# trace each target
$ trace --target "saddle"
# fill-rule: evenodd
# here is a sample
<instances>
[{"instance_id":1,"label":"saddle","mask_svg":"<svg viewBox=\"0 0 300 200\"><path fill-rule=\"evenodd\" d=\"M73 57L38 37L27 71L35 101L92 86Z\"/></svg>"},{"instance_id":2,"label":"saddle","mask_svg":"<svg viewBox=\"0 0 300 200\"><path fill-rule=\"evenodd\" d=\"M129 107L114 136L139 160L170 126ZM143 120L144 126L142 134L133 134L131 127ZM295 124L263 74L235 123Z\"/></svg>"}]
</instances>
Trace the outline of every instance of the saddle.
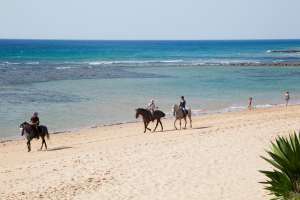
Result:
<instances>
[{"instance_id":1,"label":"saddle","mask_svg":"<svg viewBox=\"0 0 300 200\"><path fill-rule=\"evenodd\" d=\"M181 108L181 109L183 113L184 117L188 115L188 110L183 108Z\"/></svg>"},{"instance_id":2,"label":"saddle","mask_svg":"<svg viewBox=\"0 0 300 200\"><path fill-rule=\"evenodd\" d=\"M39 126L34 124L30 124L31 127L34 132L34 138L40 139L39 138L40 127Z\"/></svg>"}]
</instances>

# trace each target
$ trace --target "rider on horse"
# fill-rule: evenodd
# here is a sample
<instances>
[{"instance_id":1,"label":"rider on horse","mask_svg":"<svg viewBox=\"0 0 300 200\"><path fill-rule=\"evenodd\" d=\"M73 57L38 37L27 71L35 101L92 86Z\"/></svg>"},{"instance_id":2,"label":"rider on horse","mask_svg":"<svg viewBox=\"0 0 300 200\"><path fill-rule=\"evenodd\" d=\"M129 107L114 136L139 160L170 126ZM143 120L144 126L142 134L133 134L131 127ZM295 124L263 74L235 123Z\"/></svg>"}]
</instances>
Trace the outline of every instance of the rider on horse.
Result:
<instances>
[{"instance_id":1,"label":"rider on horse","mask_svg":"<svg viewBox=\"0 0 300 200\"><path fill-rule=\"evenodd\" d=\"M152 98L149 104L148 103L147 109L151 112L152 116L152 120L153 118L153 114L154 112L157 108L155 104L153 99Z\"/></svg>"},{"instance_id":2,"label":"rider on horse","mask_svg":"<svg viewBox=\"0 0 300 200\"><path fill-rule=\"evenodd\" d=\"M152 115L154 112L157 108L155 104L153 98L148 105L147 108L151 113Z\"/></svg>"},{"instance_id":3,"label":"rider on horse","mask_svg":"<svg viewBox=\"0 0 300 200\"><path fill-rule=\"evenodd\" d=\"M36 112L34 112L32 117L31 118L31 126L34 128L35 132L35 136L38 140L39 138L39 132L38 127L40 122L39 120L38 113Z\"/></svg>"},{"instance_id":4,"label":"rider on horse","mask_svg":"<svg viewBox=\"0 0 300 200\"><path fill-rule=\"evenodd\" d=\"M188 111L186 108L186 102L183 95L182 97L181 95L181 99L180 104L179 106L182 111L183 111L184 115L186 115Z\"/></svg>"}]
</instances>

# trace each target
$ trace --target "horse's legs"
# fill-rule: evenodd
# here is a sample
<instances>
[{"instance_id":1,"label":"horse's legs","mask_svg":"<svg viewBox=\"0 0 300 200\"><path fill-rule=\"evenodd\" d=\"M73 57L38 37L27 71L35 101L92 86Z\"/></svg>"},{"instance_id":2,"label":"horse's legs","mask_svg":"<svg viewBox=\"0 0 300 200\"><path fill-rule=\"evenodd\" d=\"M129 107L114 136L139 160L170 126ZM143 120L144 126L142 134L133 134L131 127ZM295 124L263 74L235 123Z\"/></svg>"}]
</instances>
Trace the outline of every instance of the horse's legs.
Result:
<instances>
[{"instance_id":1,"label":"horse's legs","mask_svg":"<svg viewBox=\"0 0 300 200\"><path fill-rule=\"evenodd\" d=\"M161 130L163 133L163 126L161 120L159 120L159 122L161 126Z\"/></svg>"},{"instance_id":2,"label":"horse's legs","mask_svg":"<svg viewBox=\"0 0 300 200\"><path fill-rule=\"evenodd\" d=\"M186 129L187 122L186 117L184 117L185 125L184 129Z\"/></svg>"},{"instance_id":3,"label":"horse's legs","mask_svg":"<svg viewBox=\"0 0 300 200\"><path fill-rule=\"evenodd\" d=\"M189 115L190 127L191 129L192 127L192 122L191 115Z\"/></svg>"},{"instance_id":4,"label":"horse's legs","mask_svg":"<svg viewBox=\"0 0 300 200\"><path fill-rule=\"evenodd\" d=\"M180 131L181 129L181 118L180 120Z\"/></svg>"},{"instance_id":5,"label":"horse's legs","mask_svg":"<svg viewBox=\"0 0 300 200\"><path fill-rule=\"evenodd\" d=\"M154 130L152 131L155 132L159 122L159 119L157 119L157 122Z\"/></svg>"},{"instance_id":6,"label":"horse's legs","mask_svg":"<svg viewBox=\"0 0 300 200\"><path fill-rule=\"evenodd\" d=\"M147 129L148 130L151 132L151 130L152 129L148 128L149 122L144 121L145 128L144 132L145 134Z\"/></svg>"},{"instance_id":7,"label":"horse's legs","mask_svg":"<svg viewBox=\"0 0 300 200\"><path fill-rule=\"evenodd\" d=\"M31 147L30 140L27 141L28 152L30 152L31 151Z\"/></svg>"},{"instance_id":8,"label":"horse's legs","mask_svg":"<svg viewBox=\"0 0 300 200\"><path fill-rule=\"evenodd\" d=\"M41 151L45 142L45 140L43 136L42 137L42 144L40 148Z\"/></svg>"},{"instance_id":9,"label":"horse's legs","mask_svg":"<svg viewBox=\"0 0 300 200\"><path fill-rule=\"evenodd\" d=\"M175 119L174 123L174 127L177 131L176 123L177 119Z\"/></svg>"},{"instance_id":10,"label":"horse's legs","mask_svg":"<svg viewBox=\"0 0 300 200\"><path fill-rule=\"evenodd\" d=\"M45 149L47 150L47 145L45 140L44 138Z\"/></svg>"},{"instance_id":11,"label":"horse's legs","mask_svg":"<svg viewBox=\"0 0 300 200\"><path fill-rule=\"evenodd\" d=\"M144 133L146 133L147 126L145 120L144 123Z\"/></svg>"},{"instance_id":12,"label":"horse's legs","mask_svg":"<svg viewBox=\"0 0 300 200\"><path fill-rule=\"evenodd\" d=\"M147 122L147 126L146 126L149 131L151 132L151 130L152 129L148 128L148 126L150 122Z\"/></svg>"}]
</instances>

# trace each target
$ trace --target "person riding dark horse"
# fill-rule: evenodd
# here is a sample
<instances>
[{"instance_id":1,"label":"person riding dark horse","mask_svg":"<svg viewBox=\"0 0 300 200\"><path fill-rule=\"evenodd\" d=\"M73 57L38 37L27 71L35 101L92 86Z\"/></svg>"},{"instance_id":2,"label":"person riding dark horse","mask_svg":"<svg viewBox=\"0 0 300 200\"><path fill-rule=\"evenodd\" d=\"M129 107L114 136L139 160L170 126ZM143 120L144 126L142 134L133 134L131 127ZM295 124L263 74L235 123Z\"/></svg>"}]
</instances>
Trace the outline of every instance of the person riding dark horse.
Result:
<instances>
[{"instance_id":1,"label":"person riding dark horse","mask_svg":"<svg viewBox=\"0 0 300 200\"><path fill-rule=\"evenodd\" d=\"M186 101L184 97L185 96L181 96L181 100L179 106L182 111L183 111L184 115L187 115L188 114L188 110L186 108Z\"/></svg>"},{"instance_id":2,"label":"person riding dark horse","mask_svg":"<svg viewBox=\"0 0 300 200\"><path fill-rule=\"evenodd\" d=\"M36 112L34 112L33 115L30 120L31 124L31 126L34 128L35 136L38 140L39 138L39 131L38 127L40 123L39 116L38 118L38 113Z\"/></svg>"},{"instance_id":3,"label":"person riding dark horse","mask_svg":"<svg viewBox=\"0 0 300 200\"><path fill-rule=\"evenodd\" d=\"M147 107L147 108L151 113L151 121L155 120L154 119L153 115L155 110L158 108L156 106L153 99L152 98L150 102Z\"/></svg>"}]
</instances>

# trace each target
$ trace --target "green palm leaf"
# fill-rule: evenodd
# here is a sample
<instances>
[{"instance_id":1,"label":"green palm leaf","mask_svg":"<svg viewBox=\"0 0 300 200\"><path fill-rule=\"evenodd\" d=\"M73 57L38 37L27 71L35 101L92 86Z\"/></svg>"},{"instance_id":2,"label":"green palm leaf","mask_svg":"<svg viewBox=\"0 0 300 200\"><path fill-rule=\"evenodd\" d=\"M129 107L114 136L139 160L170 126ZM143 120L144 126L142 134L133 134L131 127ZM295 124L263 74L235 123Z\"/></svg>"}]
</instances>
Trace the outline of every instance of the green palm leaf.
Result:
<instances>
[{"instance_id":1,"label":"green palm leaf","mask_svg":"<svg viewBox=\"0 0 300 200\"><path fill-rule=\"evenodd\" d=\"M275 168L271 171L267 171L261 170L260 172L264 174L267 178L267 180L261 183L265 185L265 189L268 190L270 195L272 195L272 200L300 200L300 139L300 133L294 133L287 138L279 136L274 143L271 141L271 150L266 153L270 156L268 158L260 156Z\"/></svg>"}]
</instances>

